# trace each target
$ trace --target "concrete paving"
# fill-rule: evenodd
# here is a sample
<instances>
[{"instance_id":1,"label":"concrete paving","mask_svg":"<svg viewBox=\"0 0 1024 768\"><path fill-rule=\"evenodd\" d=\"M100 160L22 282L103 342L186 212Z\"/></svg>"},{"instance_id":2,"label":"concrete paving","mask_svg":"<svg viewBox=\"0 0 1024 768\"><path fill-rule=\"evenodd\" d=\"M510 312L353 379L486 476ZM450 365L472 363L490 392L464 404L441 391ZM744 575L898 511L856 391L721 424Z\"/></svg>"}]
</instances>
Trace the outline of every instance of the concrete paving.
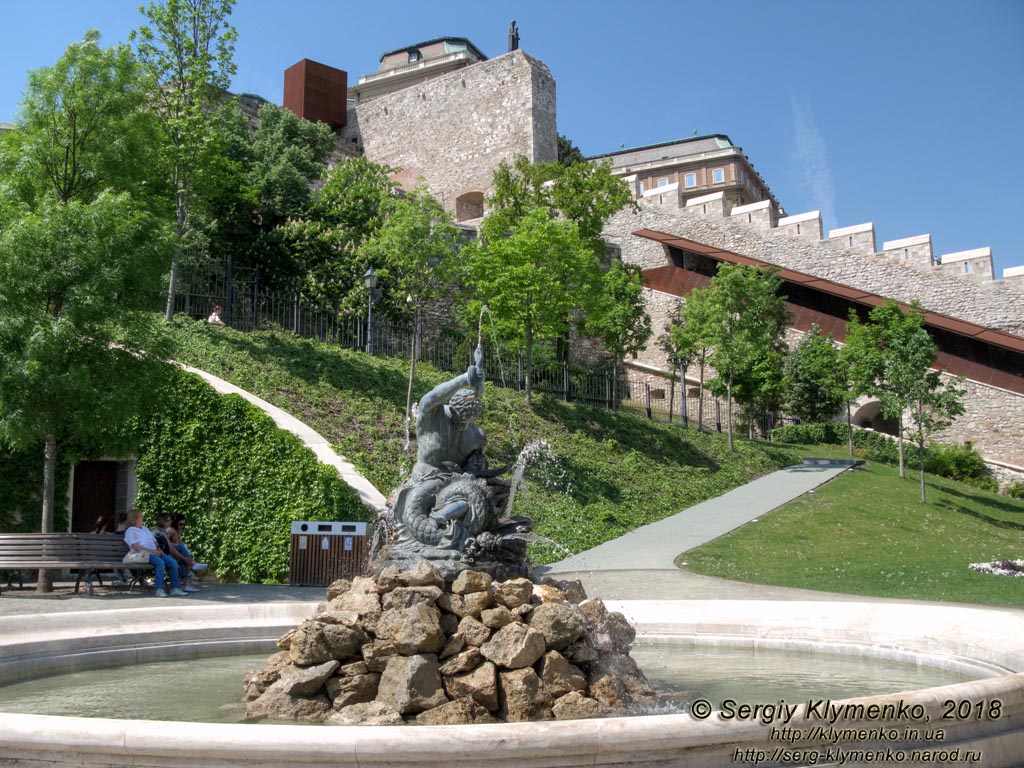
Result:
<instances>
[{"instance_id":1,"label":"concrete paving","mask_svg":"<svg viewBox=\"0 0 1024 768\"><path fill-rule=\"evenodd\" d=\"M717 538L809 492L851 468L847 465L818 464L792 466L772 473L664 519L637 529L621 537L548 566L549 573L586 571L658 570L677 571L675 561L680 554Z\"/></svg>"}]
</instances>

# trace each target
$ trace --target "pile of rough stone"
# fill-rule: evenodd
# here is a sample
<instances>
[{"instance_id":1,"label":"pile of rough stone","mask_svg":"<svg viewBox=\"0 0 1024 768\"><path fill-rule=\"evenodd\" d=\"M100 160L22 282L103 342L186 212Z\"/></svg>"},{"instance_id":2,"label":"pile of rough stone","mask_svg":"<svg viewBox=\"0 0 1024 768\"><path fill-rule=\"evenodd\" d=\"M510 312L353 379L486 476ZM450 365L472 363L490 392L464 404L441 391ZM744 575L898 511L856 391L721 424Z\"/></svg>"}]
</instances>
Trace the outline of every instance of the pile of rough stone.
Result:
<instances>
[{"instance_id":1,"label":"pile of rough stone","mask_svg":"<svg viewBox=\"0 0 1024 768\"><path fill-rule=\"evenodd\" d=\"M376 579L365 577L337 581L328 588L328 603L316 615L282 637L264 669L251 671L245 681L248 718L340 724L455 724L600 717L619 712L633 704L653 701L654 692L627 652L636 632L621 613L608 611L600 599L587 599L579 582L547 581L538 585L525 577L495 583L487 573L463 571L448 586L434 566L423 560L411 572L385 568Z\"/></svg>"}]
</instances>

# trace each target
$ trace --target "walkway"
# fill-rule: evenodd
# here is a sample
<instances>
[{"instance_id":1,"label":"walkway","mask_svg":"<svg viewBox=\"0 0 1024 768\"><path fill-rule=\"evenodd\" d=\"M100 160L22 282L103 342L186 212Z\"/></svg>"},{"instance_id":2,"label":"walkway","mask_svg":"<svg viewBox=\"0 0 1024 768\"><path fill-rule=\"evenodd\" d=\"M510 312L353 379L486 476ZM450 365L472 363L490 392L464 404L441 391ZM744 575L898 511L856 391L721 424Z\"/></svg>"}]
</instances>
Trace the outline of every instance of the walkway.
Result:
<instances>
[{"instance_id":1,"label":"walkway","mask_svg":"<svg viewBox=\"0 0 1024 768\"><path fill-rule=\"evenodd\" d=\"M845 462L840 466L830 463L796 465L772 473L657 522L642 527L613 540L546 567L552 573L587 571L656 570L678 571L675 562L680 554L719 537L805 494L850 468Z\"/></svg>"}]
</instances>

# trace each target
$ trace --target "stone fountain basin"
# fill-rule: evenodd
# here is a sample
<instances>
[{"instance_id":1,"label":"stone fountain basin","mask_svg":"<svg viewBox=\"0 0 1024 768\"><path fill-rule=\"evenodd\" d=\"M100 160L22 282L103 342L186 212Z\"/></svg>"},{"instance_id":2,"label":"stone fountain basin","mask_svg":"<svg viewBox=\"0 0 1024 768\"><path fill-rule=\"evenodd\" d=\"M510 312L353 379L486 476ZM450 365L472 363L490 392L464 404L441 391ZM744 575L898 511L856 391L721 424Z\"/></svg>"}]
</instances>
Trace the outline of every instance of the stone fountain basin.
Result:
<instances>
[{"instance_id":1,"label":"stone fountain basin","mask_svg":"<svg viewBox=\"0 0 1024 768\"><path fill-rule=\"evenodd\" d=\"M0 761L6 766L243 766L255 768L301 765L364 766L565 766L728 766L754 762L735 753L762 750L761 765L771 765L773 750L809 746L770 740L770 727L753 720L694 719L690 714L469 726L339 727L240 724L235 725L57 717L0 713ZM954 749L979 751L981 766L1019 765L1024 749L1024 614L1018 610L885 602L667 601L608 601L609 609L622 611L637 626L640 642L683 638L701 643L814 650L907 660L994 675L974 682L887 695L846 700L853 703L922 705L931 721L926 726L893 718L838 726L941 729L946 739L903 743L860 741L838 745L846 749ZM0 617L0 683L76 669L266 650L268 642L313 613L317 603L278 603L131 609ZM1001 701L999 720L942 720L948 701L990 702Z\"/></svg>"}]
</instances>

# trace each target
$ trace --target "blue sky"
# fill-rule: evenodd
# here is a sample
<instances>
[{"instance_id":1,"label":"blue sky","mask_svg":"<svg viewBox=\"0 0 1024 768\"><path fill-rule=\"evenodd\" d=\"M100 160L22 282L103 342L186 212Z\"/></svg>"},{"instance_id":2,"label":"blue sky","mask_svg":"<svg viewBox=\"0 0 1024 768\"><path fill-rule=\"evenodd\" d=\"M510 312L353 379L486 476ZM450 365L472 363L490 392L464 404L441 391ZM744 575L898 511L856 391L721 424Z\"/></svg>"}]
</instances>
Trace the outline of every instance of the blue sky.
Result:
<instances>
[{"instance_id":1,"label":"blue sky","mask_svg":"<svg viewBox=\"0 0 1024 768\"><path fill-rule=\"evenodd\" d=\"M796 0L731 2L563 0L356 3L338 0L239 0L232 18L238 30L236 92L253 92L280 103L284 69L305 57L347 70L351 80L374 70L383 51L441 36L467 36L489 57L505 52L508 21L517 19L522 49L547 63L557 81L559 129L590 155L707 133L726 133L745 151L790 214L821 209L826 229L874 221L878 242L931 233L936 255L991 245L998 277L1004 267L1024 265L1024 147L1024 2L1020 0ZM28 69L53 64L67 45L91 27L99 29L106 45L123 40L140 21L138 0L4 0L0 18L0 121L12 122Z\"/></svg>"}]
</instances>

